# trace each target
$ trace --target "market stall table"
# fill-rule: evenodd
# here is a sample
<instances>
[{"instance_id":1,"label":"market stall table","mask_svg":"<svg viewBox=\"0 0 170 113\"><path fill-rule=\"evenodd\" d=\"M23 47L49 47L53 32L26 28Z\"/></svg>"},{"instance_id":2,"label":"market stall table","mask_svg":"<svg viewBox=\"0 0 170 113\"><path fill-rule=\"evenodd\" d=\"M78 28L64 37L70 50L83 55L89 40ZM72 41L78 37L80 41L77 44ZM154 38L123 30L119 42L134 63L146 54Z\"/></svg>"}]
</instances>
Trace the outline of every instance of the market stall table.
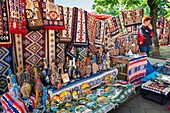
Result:
<instances>
[{"instance_id":1,"label":"market stall table","mask_svg":"<svg viewBox=\"0 0 170 113\"><path fill-rule=\"evenodd\" d=\"M112 56L110 57L111 63L111 67L116 66L117 69L118 67L118 74L121 75L125 76L125 80L137 86L140 85L140 79L144 77L145 77L146 73L147 61L147 55L143 53L140 54L132 56L134 57L118 56Z\"/></svg>"}]
</instances>

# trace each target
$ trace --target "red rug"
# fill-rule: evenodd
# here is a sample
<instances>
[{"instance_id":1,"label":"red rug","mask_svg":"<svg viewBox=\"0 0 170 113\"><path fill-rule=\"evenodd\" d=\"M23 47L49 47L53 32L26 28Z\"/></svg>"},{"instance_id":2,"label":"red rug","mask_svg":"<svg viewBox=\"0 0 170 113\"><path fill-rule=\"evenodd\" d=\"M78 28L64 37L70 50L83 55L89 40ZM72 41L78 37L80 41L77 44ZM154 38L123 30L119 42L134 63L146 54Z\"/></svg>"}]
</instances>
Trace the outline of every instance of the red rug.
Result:
<instances>
[{"instance_id":1,"label":"red rug","mask_svg":"<svg viewBox=\"0 0 170 113\"><path fill-rule=\"evenodd\" d=\"M9 5L5 3L8 3L4 0L1 0L0 3L0 47L5 46L11 46L12 41L11 38L10 33L9 35L9 30L8 25L9 27L8 19L9 13L8 15L7 8L8 6L6 5Z\"/></svg>"},{"instance_id":2,"label":"red rug","mask_svg":"<svg viewBox=\"0 0 170 113\"><path fill-rule=\"evenodd\" d=\"M37 30L43 28L44 25L43 24L42 15L40 9L39 3L38 0L26 0L26 16L28 27L30 30Z\"/></svg>"},{"instance_id":3,"label":"red rug","mask_svg":"<svg viewBox=\"0 0 170 113\"><path fill-rule=\"evenodd\" d=\"M53 3L52 0L41 0L41 4L43 17L44 28L46 29L53 30L63 30L65 29L64 18L63 10L63 6L59 6L59 5Z\"/></svg>"},{"instance_id":4,"label":"red rug","mask_svg":"<svg viewBox=\"0 0 170 113\"><path fill-rule=\"evenodd\" d=\"M6 0L7 3L9 1L9 10L10 16L9 21L10 19L10 25L9 23L10 27L10 33L22 34L26 34L27 33L26 26L26 13L25 15L26 2L25 0Z\"/></svg>"},{"instance_id":5,"label":"red rug","mask_svg":"<svg viewBox=\"0 0 170 113\"><path fill-rule=\"evenodd\" d=\"M84 46L82 45L87 46L88 44L88 37L87 22L87 11L77 8L74 8L75 13L74 14L74 30L73 28L74 32L73 37L74 37L73 42L74 40L74 45L79 46Z\"/></svg>"}]
</instances>

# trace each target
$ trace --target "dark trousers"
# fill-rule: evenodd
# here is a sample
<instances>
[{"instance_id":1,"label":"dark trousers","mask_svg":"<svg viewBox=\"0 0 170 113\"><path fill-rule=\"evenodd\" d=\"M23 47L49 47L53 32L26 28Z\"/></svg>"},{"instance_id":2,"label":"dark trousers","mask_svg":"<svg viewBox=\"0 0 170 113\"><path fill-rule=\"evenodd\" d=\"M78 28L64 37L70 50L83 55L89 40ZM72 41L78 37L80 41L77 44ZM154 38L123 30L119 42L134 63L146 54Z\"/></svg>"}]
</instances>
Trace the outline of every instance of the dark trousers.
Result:
<instances>
[{"instance_id":1,"label":"dark trousers","mask_svg":"<svg viewBox=\"0 0 170 113\"><path fill-rule=\"evenodd\" d=\"M143 45L139 47L141 53L142 52L146 52L147 56L149 56L150 48L149 46Z\"/></svg>"}]
</instances>

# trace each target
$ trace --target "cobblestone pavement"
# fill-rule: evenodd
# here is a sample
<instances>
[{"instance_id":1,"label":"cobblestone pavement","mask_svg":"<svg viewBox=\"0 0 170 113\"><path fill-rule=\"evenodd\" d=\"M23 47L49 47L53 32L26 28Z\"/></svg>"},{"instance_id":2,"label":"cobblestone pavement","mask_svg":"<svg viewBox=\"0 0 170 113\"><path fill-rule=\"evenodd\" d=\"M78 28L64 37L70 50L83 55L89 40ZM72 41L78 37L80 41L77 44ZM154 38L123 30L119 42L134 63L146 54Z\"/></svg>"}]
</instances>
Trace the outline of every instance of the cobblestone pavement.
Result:
<instances>
[{"instance_id":1,"label":"cobblestone pavement","mask_svg":"<svg viewBox=\"0 0 170 113\"><path fill-rule=\"evenodd\" d=\"M167 104L163 105L159 105L159 104L150 100L149 100L142 98L140 94L135 97L129 100L120 106L115 110L110 111L109 113L170 113L170 110L168 110L168 105L170 105L170 100L168 100Z\"/></svg>"}]
</instances>

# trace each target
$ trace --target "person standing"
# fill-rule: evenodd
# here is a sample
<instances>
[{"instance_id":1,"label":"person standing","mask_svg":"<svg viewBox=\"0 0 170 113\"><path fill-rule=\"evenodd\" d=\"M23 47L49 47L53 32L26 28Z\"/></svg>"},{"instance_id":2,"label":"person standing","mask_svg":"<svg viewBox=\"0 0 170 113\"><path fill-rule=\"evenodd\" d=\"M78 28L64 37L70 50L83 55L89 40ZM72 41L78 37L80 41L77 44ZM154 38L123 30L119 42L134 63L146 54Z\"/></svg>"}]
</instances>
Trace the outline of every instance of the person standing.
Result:
<instances>
[{"instance_id":1,"label":"person standing","mask_svg":"<svg viewBox=\"0 0 170 113\"><path fill-rule=\"evenodd\" d=\"M139 29L138 33L138 37L139 45L140 52L146 52L146 53L149 57L150 48L152 45L152 37L154 37L153 28L151 24L151 17L149 16L145 16L144 18L143 16L142 23L142 24Z\"/></svg>"}]
</instances>

